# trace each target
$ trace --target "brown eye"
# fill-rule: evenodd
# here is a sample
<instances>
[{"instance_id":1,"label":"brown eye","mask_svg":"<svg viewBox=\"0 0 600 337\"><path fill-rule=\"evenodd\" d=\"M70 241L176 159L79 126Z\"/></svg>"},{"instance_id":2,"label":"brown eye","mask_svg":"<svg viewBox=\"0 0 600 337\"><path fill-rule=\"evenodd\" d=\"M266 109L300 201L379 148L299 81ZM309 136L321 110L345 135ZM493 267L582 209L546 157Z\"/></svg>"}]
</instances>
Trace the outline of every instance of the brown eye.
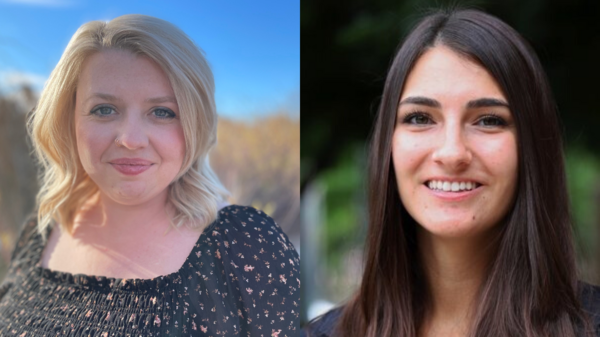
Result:
<instances>
[{"instance_id":1,"label":"brown eye","mask_svg":"<svg viewBox=\"0 0 600 337\"><path fill-rule=\"evenodd\" d=\"M403 122L404 124L423 125L433 124L433 122L429 116L427 114L419 112L414 112L416 113L411 113L404 117Z\"/></svg>"},{"instance_id":2,"label":"brown eye","mask_svg":"<svg viewBox=\"0 0 600 337\"><path fill-rule=\"evenodd\" d=\"M502 127L507 125L506 121L500 117L495 115L486 115L479 119L476 124L481 126L488 127Z\"/></svg>"}]
</instances>

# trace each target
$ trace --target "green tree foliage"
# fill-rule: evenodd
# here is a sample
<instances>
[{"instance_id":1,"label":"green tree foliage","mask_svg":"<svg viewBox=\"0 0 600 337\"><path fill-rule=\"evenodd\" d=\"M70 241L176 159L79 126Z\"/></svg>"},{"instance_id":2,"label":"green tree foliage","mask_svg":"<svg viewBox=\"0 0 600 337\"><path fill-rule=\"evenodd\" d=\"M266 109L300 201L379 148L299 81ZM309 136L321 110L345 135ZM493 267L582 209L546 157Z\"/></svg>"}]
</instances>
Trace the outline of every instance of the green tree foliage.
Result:
<instances>
[{"instance_id":1,"label":"green tree foliage","mask_svg":"<svg viewBox=\"0 0 600 337\"><path fill-rule=\"evenodd\" d=\"M321 275L319 282L326 283L333 279L339 280L339 275L355 275L343 269L357 270L356 266L350 266L346 257L352 254L364 239L364 172L359 168L366 166L366 155L350 160L348 154L359 148L365 148L381 95L387 70L398 46L416 22L432 8L472 7L484 10L499 17L517 30L527 39L538 54L550 80L564 125L567 148L567 167L573 210L573 217L580 248L580 265L585 279L600 282L600 256L598 228L600 195L599 164L600 134L594 131L600 127L600 114L596 103L597 91L596 79L600 77L600 68L596 59L600 51L599 37L600 23L594 16L600 12L600 2L588 0L568 1L481 1L407 0L403 1L381 0L368 1L348 0L343 3L303 0L301 6L302 53L301 58L302 79L301 98L302 133L301 144L302 189L316 182L324 186L325 196L324 253L323 266L306 268L327 270L332 273ZM340 285L334 281L329 290L330 299L340 299L336 292ZM358 162L358 169L352 168Z\"/></svg>"}]
</instances>

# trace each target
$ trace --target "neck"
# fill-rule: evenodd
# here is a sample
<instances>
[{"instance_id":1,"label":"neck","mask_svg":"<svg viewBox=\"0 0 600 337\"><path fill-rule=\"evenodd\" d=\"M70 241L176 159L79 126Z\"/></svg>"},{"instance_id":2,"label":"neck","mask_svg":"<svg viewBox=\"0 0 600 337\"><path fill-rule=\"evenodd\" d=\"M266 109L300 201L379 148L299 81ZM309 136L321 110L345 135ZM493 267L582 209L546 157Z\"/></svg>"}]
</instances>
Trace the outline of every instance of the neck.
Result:
<instances>
[{"instance_id":1,"label":"neck","mask_svg":"<svg viewBox=\"0 0 600 337\"><path fill-rule=\"evenodd\" d=\"M106 234L109 237L126 239L131 238L143 239L145 235L156 235L157 231L166 232L169 228L169 208L167 204L167 190L152 199L140 204L132 205L124 205L116 202L100 192L88 201L84 207L79 211L75 219L71 233L73 236L93 229L94 232Z\"/></svg>"},{"instance_id":2,"label":"neck","mask_svg":"<svg viewBox=\"0 0 600 337\"><path fill-rule=\"evenodd\" d=\"M420 254L431 300L431 305L423 324L431 333L425 335L465 335L471 325L478 293L486 274L487 268L493 254L493 236L480 237L467 239L443 238L436 237L421 229L418 235Z\"/></svg>"}]
</instances>

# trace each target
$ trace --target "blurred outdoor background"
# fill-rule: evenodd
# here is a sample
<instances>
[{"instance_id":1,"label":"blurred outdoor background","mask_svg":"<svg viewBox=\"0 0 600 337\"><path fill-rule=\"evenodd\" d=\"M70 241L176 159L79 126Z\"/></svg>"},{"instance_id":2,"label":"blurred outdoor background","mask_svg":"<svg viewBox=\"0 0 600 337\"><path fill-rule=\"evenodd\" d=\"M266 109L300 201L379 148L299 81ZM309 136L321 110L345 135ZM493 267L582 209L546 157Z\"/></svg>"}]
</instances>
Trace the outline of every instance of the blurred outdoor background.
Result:
<instances>
[{"instance_id":1,"label":"blurred outdoor background","mask_svg":"<svg viewBox=\"0 0 600 337\"><path fill-rule=\"evenodd\" d=\"M288 235L296 248L300 251L300 126L299 115L300 45L299 0L282 2L274 1L217 3L212 1L173 1L167 6L158 2L106 0L100 3L82 0L0 0L0 281L4 276L16 238L25 217L34 210L37 188L37 173L25 127L26 115L35 105L45 81L58 61L71 36L81 24L93 20L108 20L124 14L137 13L162 18L178 26L204 50L215 75L217 108L219 114L218 143L210 158L212 167L231 194L230 203L255 206L272 216Z\"/></svg>"},{"instance_id":2,"label":"blurred outdoor background","mask_svg":"<svg viewBox=\"0 0 600 337\"><path fill-rule=\"evenodd\" d=\"M362 251L366 228L365 174L367 142L382 91L387 70L401 40L428 9L459 5L479 8L499 17L520 32L532 45L538 54L549 77L561 114L566 142L567 168L581 273L583 280L600 284L600 132L600 108L598 101L600 70L598 59L600 52L600 2L590 0L558 1L458 1L374 0L370 1L348 0L341 3L312 0L301 0L302 127L301 142L302 247L303 304L303 321L313 318L329 308L346 300L360 282L362 270Z\"/></svg>"}]
</instances>

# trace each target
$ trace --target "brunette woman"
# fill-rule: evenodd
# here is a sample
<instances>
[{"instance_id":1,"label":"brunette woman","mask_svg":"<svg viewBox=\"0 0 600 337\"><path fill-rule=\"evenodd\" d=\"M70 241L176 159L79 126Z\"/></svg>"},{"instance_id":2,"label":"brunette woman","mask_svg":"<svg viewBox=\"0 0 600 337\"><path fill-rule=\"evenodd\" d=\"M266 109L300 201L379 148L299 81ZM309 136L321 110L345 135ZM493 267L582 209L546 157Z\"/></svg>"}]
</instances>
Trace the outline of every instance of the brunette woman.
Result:
<instances>
[{"instance_id":1,"label":"brunette woman","mask_svg":"<svg viewBox=\"0 0 600 337\"><path fill-rule=\"evenodd\" d=\"M595 287L578 282L571 233L571 226L559 120L548 82L534 51L516 31L495 17L476 10L438 11L424 18L408 36L397 53L388 74L371 144L369 164L369 223L365 268L360 288L344 306L325 315L305 329L311 336L474 336L595 336L600 296Z\"/></svg>"}]
</instances>

